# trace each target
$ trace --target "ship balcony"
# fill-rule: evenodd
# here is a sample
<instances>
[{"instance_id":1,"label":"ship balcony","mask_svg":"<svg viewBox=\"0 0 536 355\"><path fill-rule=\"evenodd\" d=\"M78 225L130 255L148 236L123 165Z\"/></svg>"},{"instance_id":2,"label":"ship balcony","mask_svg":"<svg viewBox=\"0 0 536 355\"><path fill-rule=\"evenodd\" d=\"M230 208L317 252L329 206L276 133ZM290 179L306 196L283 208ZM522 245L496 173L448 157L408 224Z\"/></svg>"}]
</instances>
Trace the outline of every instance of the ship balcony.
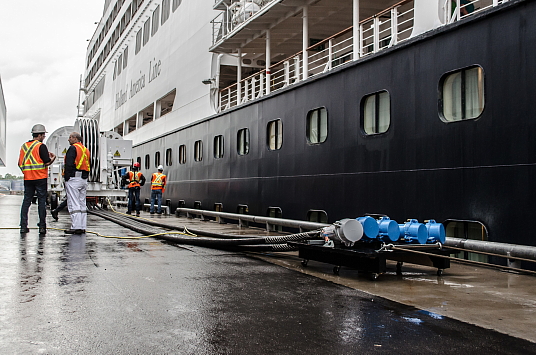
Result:
<instances>
[{"instance_id":1,"label":"ship balcony","mask_svg":"<svg viewBox=\"0 0 536 355\"><path fill-rule=\"evenodd\" d=\"M327 71L344 64L376 53L429 30L461 20L474 14L505 3L507 0L348 0L319 0L306 2L302 0L256 0L256 7L248 7L257 10L245 13L245 4L254 2L243 0L216 0L216 4L224 2L225 10L212 21L214 32L212 52L233 54L243 60L237 61L237 76L222 71L216 84L219 93L217 99L217 110L222 111L260 97ZM242 79L242 62L257 63L257 68L247 68L253 73Z\"/></svg>"}]
</instances>

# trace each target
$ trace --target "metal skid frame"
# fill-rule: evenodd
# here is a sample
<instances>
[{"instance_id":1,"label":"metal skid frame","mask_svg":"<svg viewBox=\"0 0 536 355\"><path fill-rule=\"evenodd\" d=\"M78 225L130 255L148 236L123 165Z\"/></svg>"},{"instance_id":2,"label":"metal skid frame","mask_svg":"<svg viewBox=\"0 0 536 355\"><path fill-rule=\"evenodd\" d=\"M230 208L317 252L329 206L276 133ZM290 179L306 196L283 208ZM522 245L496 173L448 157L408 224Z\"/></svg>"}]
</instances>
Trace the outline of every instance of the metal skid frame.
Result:
<instances>
[{"instance_id":1,"label":"metal skid frame","mask_svg":"<svg viewBox=\"0 0 536 355\"><path fill-rule=\"evenodd\" d=\"M377 280L380 275L386 272L386 261L389 260L397 261L397 274L402 274L402 266L404 262L437 268L437 276L442 275L443 270L450 267L450 260L440 256L447 256L457 251L440 248L434 245L427 248L426 246L420 246L419 251L428 253L432 255L414 254L409 250L387 250L381 251L374 247L375 245L368 244L345 248L339 243L334 247L325 247L321 244L312 244L300 242L290 242L288 243L299 248L299 257L302 258L302 265L307 266L309 259L334 265L333 272L338 274L342 266L354 269L367 274L372 281ZM403 245L404 249L409 246Z\"/></svg>"}]
</instances>

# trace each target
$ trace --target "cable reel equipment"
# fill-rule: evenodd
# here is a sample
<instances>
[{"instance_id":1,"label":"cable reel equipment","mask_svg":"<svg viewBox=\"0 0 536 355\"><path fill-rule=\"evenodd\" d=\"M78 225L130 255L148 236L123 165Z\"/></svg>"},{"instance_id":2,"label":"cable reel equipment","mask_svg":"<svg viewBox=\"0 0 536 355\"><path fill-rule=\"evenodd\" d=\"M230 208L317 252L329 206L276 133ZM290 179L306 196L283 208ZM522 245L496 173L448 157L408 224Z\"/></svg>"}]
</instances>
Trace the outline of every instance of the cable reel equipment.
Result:
<instances>
[{"instance_id":1,"label":"cable reel equipment","mask_svg":"<svg viewBox=\"0 0 536 355\"><path fill-rule=\"evenodd\" d=\"M79 132L82 137L82 143L90 152L90 169L87 190L87 197L126 197L126 190L120 190L121 170L129 167L132 163L132 141L123 139L119 134L113 131L100 132L98 122L94 119L78 118L73 126L65 126L58 129L49 136L46 142L47 146L57 157L56 161L49 168L48 186L50 203L52 209L56 208L60 199L65 195L63 173L65 155L70 145L68 141L69 135L73 132Z\"/></svg>"}]
</instances>

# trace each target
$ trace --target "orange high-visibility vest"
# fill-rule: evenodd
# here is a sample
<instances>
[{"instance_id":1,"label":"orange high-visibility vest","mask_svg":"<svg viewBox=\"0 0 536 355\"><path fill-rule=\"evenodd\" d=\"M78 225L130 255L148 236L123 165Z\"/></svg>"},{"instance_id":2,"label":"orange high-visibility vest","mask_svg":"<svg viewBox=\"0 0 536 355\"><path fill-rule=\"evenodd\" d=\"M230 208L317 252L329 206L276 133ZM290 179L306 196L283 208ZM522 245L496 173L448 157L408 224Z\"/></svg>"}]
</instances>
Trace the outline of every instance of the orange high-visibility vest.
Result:
<instances>
[{"instance_id":1,"label":"orange high-visibility vest","mask_svg":"<svg viewBox=\"0 0 536 355\"><path fill-rule=\"evenodd\" d=\"M90 154L89 150L79 142L73 144L73 146L75 146L77 153L75 161L75 166L77 170L88 171L90 170L90 164L89 160Z\"/></svg>"},{"instance_id":2,"label":"orange high-visibility vest","mask_svg":"<svg viewBox=\"0 0 536 355\"><path fill-rule=\"evenodd\" d=\"M152 178L152 184L151 188L152 190L156 190L163 189L165 185L165 183L166 175L165 175L161 173L153 173Z\"/></svg>"},{"instance_id":3,"label":"orange high-visibility vest","mask_svg":"<svg viewBox=\"0 0 536 355\"><path fill-rule=\"evenodd\" d=\"M142 186L139 183L142 173L140 172L136 172L130 171L128 172L129 176L130 183L128 186L129 188Z\"/></svg>"},{"instance_id":4,"label":"orange high-visibility vest","mask_svg":"<svg viewBox=\"0 0 536 355\"><path fill-rule=\"evenodd\" d=\"M40 156L39 149L42 144L39 140L33 140L35 141L26 142L21 146L18 164L24 175L24 180L29 180L46 179L48 176L48 167L45 166L43 161Z\"/></svg>"}]
</instances>

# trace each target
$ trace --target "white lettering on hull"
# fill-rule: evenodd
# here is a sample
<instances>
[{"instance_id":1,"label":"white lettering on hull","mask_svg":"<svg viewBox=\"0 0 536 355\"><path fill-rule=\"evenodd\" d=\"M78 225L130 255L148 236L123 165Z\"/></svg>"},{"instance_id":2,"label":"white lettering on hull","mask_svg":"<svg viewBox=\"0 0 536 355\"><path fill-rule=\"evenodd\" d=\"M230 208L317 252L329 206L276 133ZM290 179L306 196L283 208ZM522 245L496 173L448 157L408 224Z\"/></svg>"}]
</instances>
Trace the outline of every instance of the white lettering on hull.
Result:
<instances>
[{"instance_id":1,"label":"white lettering on hull","mask_svg":"<svg viewBox=\"0 0 536 355\"><path fill-rule=\"evenodd\" d=\"M146 75L140 71L140 77L135 81L130 80L130 85L127 84L127 88L125 90L121 89L115 95L115 110L116 110L126 103L128 99L132 98L138 93L145 88L146 84ZM149 63L148 83L150 83L156 79L161 73L161 61L153 58Z\"/></svg>"}]
</instances>

